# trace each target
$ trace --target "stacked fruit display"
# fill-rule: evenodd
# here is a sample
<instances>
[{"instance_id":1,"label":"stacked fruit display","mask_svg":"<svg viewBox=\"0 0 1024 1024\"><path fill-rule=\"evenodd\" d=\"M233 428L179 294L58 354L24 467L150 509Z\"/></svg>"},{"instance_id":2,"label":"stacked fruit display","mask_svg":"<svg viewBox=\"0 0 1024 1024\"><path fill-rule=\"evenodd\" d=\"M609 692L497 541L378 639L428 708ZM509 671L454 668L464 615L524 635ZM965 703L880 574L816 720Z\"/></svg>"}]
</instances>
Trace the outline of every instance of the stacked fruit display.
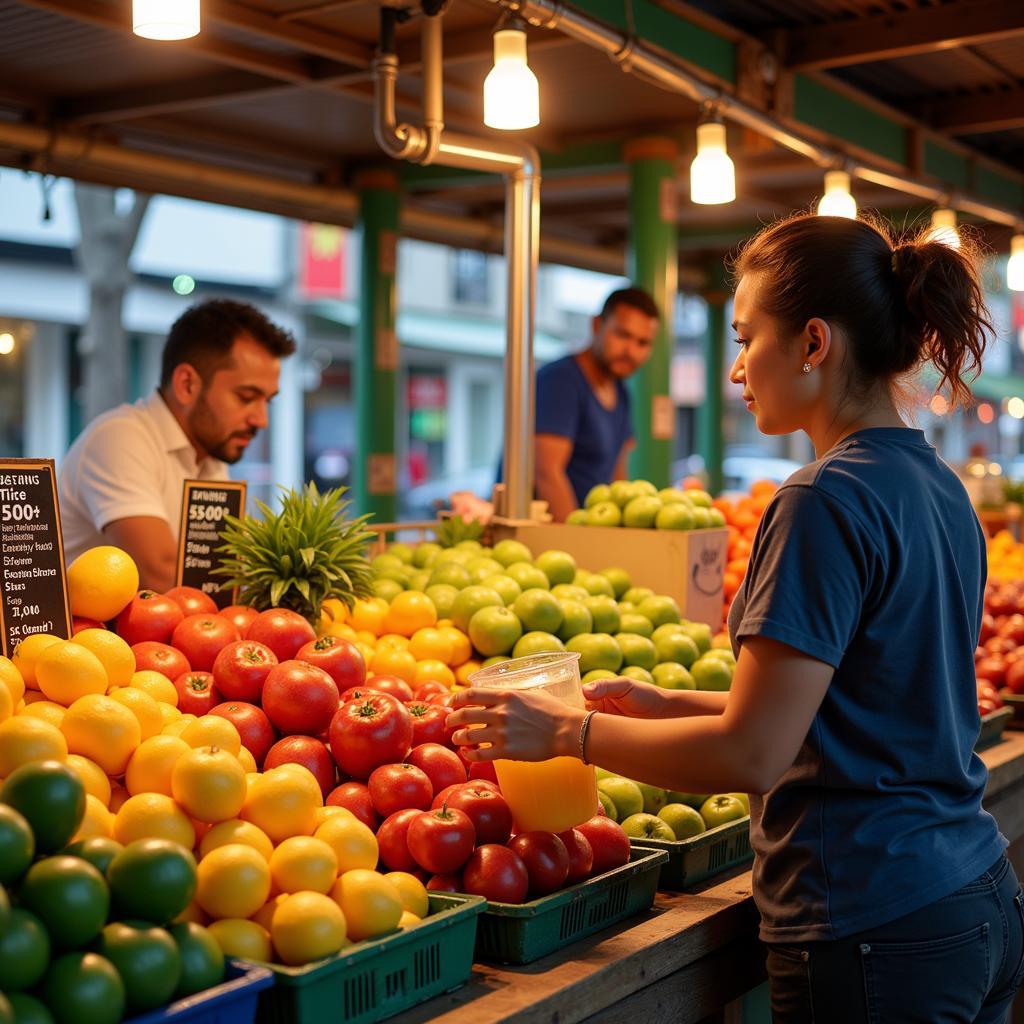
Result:
<instances>
[{"instance_id":1,"label":"stacked fruit display","mask_svg":"<svg viewBox=\"0 0 1024 1024\"><path fill-rule=\"evenodd\" d=\"M711 496L701 489L656 488L651 482L644 480L624 481L595 485L587 494L583 508L573 511L566 520L569 525L576 525L689 531L724 526L725 520L721 512L713 507Z\"/></svg>"}]
</instances>

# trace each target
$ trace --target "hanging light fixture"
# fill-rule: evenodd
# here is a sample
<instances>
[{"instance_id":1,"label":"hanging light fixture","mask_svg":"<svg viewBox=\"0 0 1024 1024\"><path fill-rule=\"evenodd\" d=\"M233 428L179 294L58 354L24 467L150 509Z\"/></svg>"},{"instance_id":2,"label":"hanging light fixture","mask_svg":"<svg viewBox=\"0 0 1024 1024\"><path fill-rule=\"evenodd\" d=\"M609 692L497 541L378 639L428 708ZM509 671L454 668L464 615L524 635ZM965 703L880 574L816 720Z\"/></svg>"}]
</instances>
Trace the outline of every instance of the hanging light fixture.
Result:
<instances>
[{"instance_id":1,"label":"hanging light fixture","mask_svg":"<svg viewBox=\"0 0 1024 1024\"><path fill-rule=\"evenodd\" d=\"M697 153L690 166L690 198L695 203L703 205L715 205L733 202L736 197L734 165L727 152L726 127L720 120L714 117L697 126Z\"/></svg>"},{"instance_id":2,"label":"hanging light fixture","mask_svg":"<svg viewBox=\"0 0 1024 1024\"><path fill-rule=\"evenodd\" d=\"M145 38L160 40L180 40L196 36L200 30L200 0L133 0L133 30L135 34Z\"/></svg>"},{"instance_id":3,"label":"hanging light fixture","mask_svg":"<svg viewBox=\"0 0 1024 1024\"><path fill-rule=\"evenodd\" d=\"M484 123L489 127L505 130L521 130L539 125L539 85L536 77L528 65L526 32L522 22L517 19L508 21L494 33L494 65L484 81Z\"/></svg>"},{"instance_id":4,"label":"hanging light fixture","mask_svg":"<svg viewBox=\"0 0 1024 1024\"><path fill-rule=\"evenodd\" d=\"M930 228L927 237L928 241L940 242L958 250L961 242L956 226L957 220L955 211L949 208L940 208L933 211Z\"/></svg>"},{"instance_id":5,"label":"hanging light fixture","mask_svg":"<svg viewBox=\"0 0 1024 1024\"><path fill-rule=\"evenodd\" d=\"M1015 291L1024 291L1024 234L1016 234L1011 238L1009 259L1007 264L1006 281L1008 289Z\"/></svg>"},{"instance_id":6,"label":"hanging light fixture","mask_svg":"<svg viewBox=\"0 0 1024 1024\"><path fill-rule=\"evenodd\" d=\"M824 180L824 194L818 204L817 213L821 216L834 216L855 219L857 215L857 204L850 190L850 175L846 172L839 169L826 172Z\"/></svg>"}]
</instances>

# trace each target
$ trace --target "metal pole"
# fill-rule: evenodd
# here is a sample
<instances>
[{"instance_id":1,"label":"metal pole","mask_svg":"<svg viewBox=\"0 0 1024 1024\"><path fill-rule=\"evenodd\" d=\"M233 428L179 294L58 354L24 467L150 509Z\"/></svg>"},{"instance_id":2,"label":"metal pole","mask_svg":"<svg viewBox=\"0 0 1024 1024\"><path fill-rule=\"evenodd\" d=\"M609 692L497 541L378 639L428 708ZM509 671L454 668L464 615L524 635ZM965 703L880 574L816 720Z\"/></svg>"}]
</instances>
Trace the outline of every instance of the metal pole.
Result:
<instances>
[{"instance_id":1,"label":"metal pole","mask_svg":"<svg viewBox=\"0 0 1024 1024\"><path fill-rule=\"evenodd\" d=\"M698 412L698 448L703 457L710 492L717 495L723 489L723 456L724 452L723 425L724 406L723 385L725 362L726 314L729 293L726 287L724 267L718 262L709 268L709 276L713 286L704 293L708 314L707 329L704 340L705 372L705 399Z\"/></svg>"},{"instance_id":2,"label":"metal pole","mask_svg":"<svg viewBox=\"0 0 1024 1024\"><path fill-rule=\"evenodd\" d=\"M660 488L670 483L675 411L669 392L669 379L674 340L674 324L678 285L675 165L679 150L672 139L643 137L624 146L623 156L630 166L630 226L628 273L632 281L652 294L661 314L653 351L645 366L630 379L636 445L630 460L630 472L633 477L647 479Z\"/></svg>"}]
</instances>

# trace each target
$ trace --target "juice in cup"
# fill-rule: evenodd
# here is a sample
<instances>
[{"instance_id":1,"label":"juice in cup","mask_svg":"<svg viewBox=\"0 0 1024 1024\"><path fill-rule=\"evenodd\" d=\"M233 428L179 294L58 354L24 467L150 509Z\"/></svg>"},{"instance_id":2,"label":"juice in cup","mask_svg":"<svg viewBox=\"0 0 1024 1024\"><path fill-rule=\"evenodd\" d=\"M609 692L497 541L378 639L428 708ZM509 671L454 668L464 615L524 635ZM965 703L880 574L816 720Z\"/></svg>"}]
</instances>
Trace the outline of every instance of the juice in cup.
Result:
<instances>
[{"instance_id":1,"label":"juice in cup","mask_svg":"<svg viewBox=\"0 0 1024 1024\"><path fill-rule=\"evenodd\" d=\"M598 799L595 769L576 757L563 756L540 762L527 762L499 759L494 762L498 783L514 817L517 832L538 830L560 832L586 821L597 813ZM585 706L581 688L577 653L558 652L541 654L500 663L473 673L469 680L473 687L517 690L542 689L572 706L581 708Z\"/></svg>"}]
</instances>

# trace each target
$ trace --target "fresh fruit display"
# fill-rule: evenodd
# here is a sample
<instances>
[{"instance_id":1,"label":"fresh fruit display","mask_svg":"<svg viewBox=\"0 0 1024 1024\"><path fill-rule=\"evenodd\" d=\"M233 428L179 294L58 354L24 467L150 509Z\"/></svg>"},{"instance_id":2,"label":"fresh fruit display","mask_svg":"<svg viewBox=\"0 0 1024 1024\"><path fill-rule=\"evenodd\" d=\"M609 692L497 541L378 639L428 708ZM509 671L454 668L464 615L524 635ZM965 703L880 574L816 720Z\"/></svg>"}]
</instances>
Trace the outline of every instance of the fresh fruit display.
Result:
<instances>
[{"instance_id":1,"label":"fresh fruit display","mask_svg":"<svg viewBox=\"0 0 1024 1024\"><path fill-rule=\"evenodd\" d=\"M697 489L664 488L660 490L647 480L622 481L594 486L587 494L583 508L572 511L567 520L568 525L576 525L686 531L719 527L727 525L722 512L713 506L711 497L707 492Z\"/></svg>"}]
</instances>

